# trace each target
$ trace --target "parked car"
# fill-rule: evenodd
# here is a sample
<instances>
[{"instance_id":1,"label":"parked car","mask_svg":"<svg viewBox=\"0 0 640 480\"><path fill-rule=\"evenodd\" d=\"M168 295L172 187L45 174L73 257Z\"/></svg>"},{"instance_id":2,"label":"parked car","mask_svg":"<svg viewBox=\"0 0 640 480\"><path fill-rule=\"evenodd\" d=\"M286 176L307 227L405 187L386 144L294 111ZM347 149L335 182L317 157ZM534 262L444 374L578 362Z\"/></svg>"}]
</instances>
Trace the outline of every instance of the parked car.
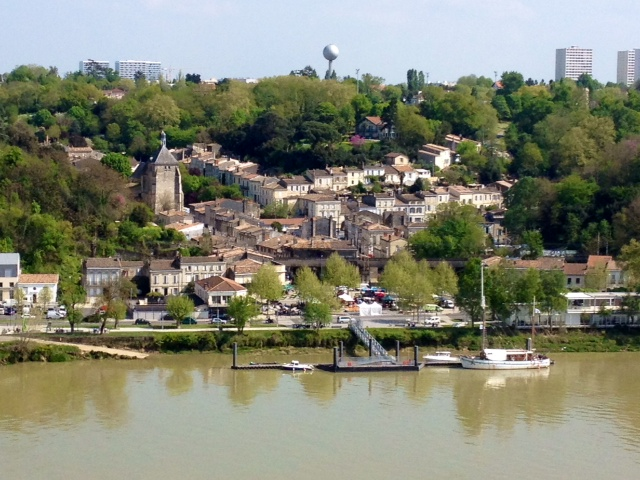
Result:
<instances>
[{"instance_id":1,"label":"parked car","mask_svg":"<svg viewBox=\"0 0 640 480\"><path fill-rule=\"evenodd\" d=\"M62 305L58 307L57 311L60 317L61 318L65 318L67 315L67 311L65 306L63 305Z\"/></svg>"},{"instance_id":2,"label":"parked car","mask_svg":"<svg viewBox=\"0 0 640 480\"><path fill-rule=\"evenodd\" d=\"M215 317L216 318L212 318L210 321L211 324L227 324L227 320L221 318Z\"/></svg>"},{"instance_id":3,"label":"parked car","mask_svg":"<svg viewBox=\"0 0 640 480\"><path fill-rule=\"evenodd\" d=\"M444 308L453 309L455 306L453 300L447 299L441 299L440 304L441 307Z\"/></svg>"},{"instance_id":4,"label":"parked car","mask_svg":"<svg viewBox=\"0 0 640 480\"><path fill-rule=\"evenodd\" d=\"M5 307L4 310L4 315L14 315L18 312L17 311L16 307Z\"/></svg>"},{"instance_id":5,"label":"parked car","mask_svg":"<svg viewBox=\"0 0 640 480\"><path fill-rule=\"evenodd\" d=\"M182 320L181 324L186 325L192 325L197 324L197 320L192 317L187 317Z\"/></svg>"},{"instance_id":6,"label":"parked car","mask_svg":"<svg viewBox=\"0 0 640 480\"><path fill-rule=\"evenodd\" d=\"M139 318L134 321L134 325L150 325L150 321L147 320L142 318Z\"/></svg>"},{"instance_id":7,"label":"parked car","mask_svg":"<svg viewBox=\"0 0 640 480\"><path fill-rule=\"evenodd\" d=\"M423 325L429 327L439 327L440 325L440 317L434 316L430 316L432 317L428 317L423 320Z\"/></svg>"},{"instance_id":8,"label":"parked car","mask_svg":"<svg viewBox=\"0 0 640 480\"><path fill-rule=\"evenodd\" d=\"M336 322L339 323L348 323L353 319L349 316L338 316Z\"/></svg>"},{"instance_id":9,"label":"parked car","mask_svg":"<svg viewBox=\"0 0 640 480\"><path fill-rule=\"evenodd\" d=\"M58 312L54 308L50 308L47 310L46 317L48 319L57 319L62 318Z\"/></svg>"}]
</instances>

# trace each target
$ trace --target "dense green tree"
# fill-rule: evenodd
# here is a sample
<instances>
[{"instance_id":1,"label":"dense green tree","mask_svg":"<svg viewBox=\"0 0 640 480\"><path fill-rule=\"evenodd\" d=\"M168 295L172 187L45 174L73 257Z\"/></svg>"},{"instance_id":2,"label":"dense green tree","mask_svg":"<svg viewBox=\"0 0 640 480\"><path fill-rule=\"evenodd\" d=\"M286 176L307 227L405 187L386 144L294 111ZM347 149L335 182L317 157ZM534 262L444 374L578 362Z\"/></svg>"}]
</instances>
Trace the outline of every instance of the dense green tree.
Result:
<instances>
[{"instance_id":1,"label":"dense green tree","mask_svg":"<svg viewBox=\"0 0 640 480\"><path fill-rule=\"evenodd\" d=\"M418 258L469 258L482 252L485 246L485 235L481 225L483 220L474 207L470 205L447 204L438 211L434 219L430 221L428 229L419 232L409 238L409 245L411 249Z\"/></svg>"},{"instance_id":2,"label":"dense green tree","mask_svg":"<svg viewBox=\"0 0 640 480\"><path fill-rule=\"evenodd\" d=\"M266 301L268 305L273 302L275 302L283 297L283 288L278 274L274 266L269 264L263 264L257 271L248 288L249 293L257 297L262 301Z\"/></svg>"},{"instance_id":3,"label":"dense green tree","mask_svg":"<svg viewBox=\"0 0 640 480\"><path fill-rule=\"evenodd\" d=\"M116 153L109 153L102 157L101 162L104 165L116 171L126 177L130 177L132 173L131 164L128 157L124 155Z\"/></svg>"},{"instance_id":4,"label":"dense green tree","mask_svg":"<svg viewBox=\"0 0 640 480\"><path fill-rule=\"evenodd\" d=\"M195 306L192 300L186 296L172 296L167 299L166 310L176 323L176 328L179 328L185 318L192 315L195 309Z\"/></svg>"},{"instance_id":5,"label":"dense green tree","mask_svg":"<svg viewBox=\"0 0 640 480\"><path fill-rule=\"evenodd\" d=\"M328 257L325 267L323 279L326 283L335 287L344 286L351 288L356 288L360 285L361 277L357 265L350 263L336 252L334 252Z\"/></svg>"},{"instance_id":6,"label":"dense green tree","mask_svg":"<svg viewBox=\"0 0 640 480\"><path fill-rule=\"evenodd\" d=\"M260 311L259 307L251 297L247 296L234 296L229 303L227 311L229 315L234 321L239 334L242 335L245 327L251 320L259 315Z\"/></svg>"}]
</instances>

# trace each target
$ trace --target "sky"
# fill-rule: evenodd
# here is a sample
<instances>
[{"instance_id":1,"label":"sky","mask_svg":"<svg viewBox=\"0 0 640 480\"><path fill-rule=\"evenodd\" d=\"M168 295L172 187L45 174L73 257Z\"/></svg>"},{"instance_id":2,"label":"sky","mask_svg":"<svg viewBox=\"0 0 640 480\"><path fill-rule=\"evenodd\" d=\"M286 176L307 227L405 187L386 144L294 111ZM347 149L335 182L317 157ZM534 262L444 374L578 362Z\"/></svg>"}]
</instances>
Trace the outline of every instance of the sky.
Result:
<instances>
[{"instance_id":1,"label":"sky","mask_svg":"<svg viewBox=\"0 0 640 480\"><path fill-rule=\"evenodd\" d=\"M640 48L637 20L640 16L640 0L626 0L405 0L398 2L386 0L351 1L347 0L187 0L0 0L0 72L8 72L20 64L56 66L61 74L78 70L79 60L109 60L113 69L116 60L157 60L173 74L199 73L202 78L259 78L283 75L311 64L322 77L327 67L321 52L324 46L333 42L341 51L333 66L339 76L370 73L384 78L388 84L405 82L407 69L423 70L431 82L454 81L461 76L472 74L493 77L505 71L519 71L527 78L550 80L555 74L555 49L574 45L594 50L594 77L603 83L616 80L617 51Z\"/></svg>"}]
</instances>

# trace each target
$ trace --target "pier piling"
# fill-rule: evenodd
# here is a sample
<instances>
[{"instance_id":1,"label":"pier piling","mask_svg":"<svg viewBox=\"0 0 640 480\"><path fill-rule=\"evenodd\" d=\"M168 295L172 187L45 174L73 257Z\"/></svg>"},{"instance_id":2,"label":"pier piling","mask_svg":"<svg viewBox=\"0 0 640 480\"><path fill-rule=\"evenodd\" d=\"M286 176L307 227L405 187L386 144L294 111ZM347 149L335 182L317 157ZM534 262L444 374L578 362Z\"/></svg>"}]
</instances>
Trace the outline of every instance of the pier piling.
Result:
<instances>
[{"instance_id":1,"label":"pier piling","mask_svg":"<svg viewBox=\"0 0 640 480\"><path fill-rule=\"evenodd\" d=\"M395 350L396 356L396 362L400 363L400 341L398 340L396 340L396 346Z\"/></svg>"},{"instance_id":2,"label":"pier piling","mask_svg":"<svg viewBox=\"0 0 640 480\"><path fill-rule=\"evenodd\" d=\"M369 338L369 357L373 356L373 339L371 338Z\"/></svg>"},{"instance_id":3,"label":"pier piling","mask_svg":"<svg viewBox=\"0 0 640 480\"><path fill-rule=\"evenodd\" d=\"M338 347L333 347L333 365L334 369L337 369L338 365Z\"/></svg>"},{"instance_id":4,"label":"pier piling","mask_svg":"<svg viewBox=\"0 0 640 480\"><path fill-rule=\"evenodd\" d=\"M234 342L233 345L233 367L234 369L237 368L237 342Z\"/></svg>"},{"instance_id":5,"label":"pier piling","mask_svg":"<svg viewBox=\"0 0 640 480\"><path fill-rule=\"evenodd\" d=\"M415 366L417 366L419 365L418 361L419 355L419 348L416 344L416 346L414 346L414 362Z\"/></svg>"}]
</instances>

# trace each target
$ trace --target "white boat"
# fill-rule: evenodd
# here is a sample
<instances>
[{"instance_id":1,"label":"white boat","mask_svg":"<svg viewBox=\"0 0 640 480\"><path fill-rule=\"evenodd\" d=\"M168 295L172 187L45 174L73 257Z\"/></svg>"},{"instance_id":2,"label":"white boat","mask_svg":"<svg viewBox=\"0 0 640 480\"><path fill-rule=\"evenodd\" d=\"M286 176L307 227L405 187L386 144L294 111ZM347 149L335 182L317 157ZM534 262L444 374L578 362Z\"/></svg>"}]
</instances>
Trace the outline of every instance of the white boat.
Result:
<instances>
[{"instance_id":1,"label":"white boat","mask_svg":"<svg viewBox=\"0 0 640 480\"><path fill-rule=\"evenodd\" d=\"M548 368L551 364L551 360L544 355L538 354L531 350L519 349L483 349L478 356L461 356L460 359L463 368L471 369L490 370L515 370Z\"/></svg>"},{"instance_id":2,"label":"white boat","mask_svg":"<svg viewBox=\"0 0 640 480\"><path fill-rule=\"evenodd\" d=\"M460 364L460 358L456 356L451 356L451 352L447 351L437 351L433 354L425 355L423 357L424 362L426 365L433 364L440 364L444 365L449 364Z\"/></svg>"},{"instance_id":3,"label":"white boat","mask_svg":"<svg viewBox=\"0 0 640 480\"><path fill-rule=\"evenodd\" d=\"M309 364L303 364L296 360L292 360L290 363L286 363L282 365L282 369L286 370L297 371L310 371L314 369L313 365Z\"/></svg>"}]
</instances>

